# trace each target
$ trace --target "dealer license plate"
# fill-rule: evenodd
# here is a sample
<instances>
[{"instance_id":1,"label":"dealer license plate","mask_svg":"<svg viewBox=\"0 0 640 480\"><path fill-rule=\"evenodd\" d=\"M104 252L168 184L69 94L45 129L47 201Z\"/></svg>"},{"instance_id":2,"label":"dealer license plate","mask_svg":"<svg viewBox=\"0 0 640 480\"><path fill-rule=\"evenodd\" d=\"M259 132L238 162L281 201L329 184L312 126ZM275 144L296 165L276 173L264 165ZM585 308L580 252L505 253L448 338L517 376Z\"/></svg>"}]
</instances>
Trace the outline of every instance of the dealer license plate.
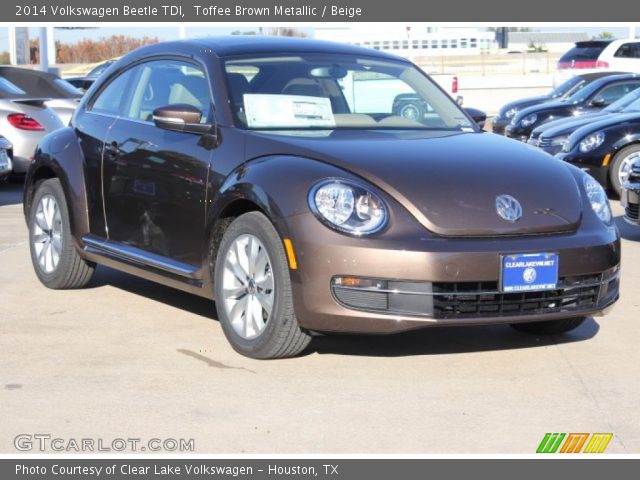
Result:
<instances>
[{"instance_id":1,"label":"dealer license plate","mask_svg":"<svg viewBox=\"0 0 640 480\"><path fill-rule=\"evenodd\" d=\"M558 254L554 253L535 253L533 254L524 254L506 255L502 257L502 278L501 287L503 292L519 292L549 290L557 288L558 278Z\"/></svg>"}]
</instances>

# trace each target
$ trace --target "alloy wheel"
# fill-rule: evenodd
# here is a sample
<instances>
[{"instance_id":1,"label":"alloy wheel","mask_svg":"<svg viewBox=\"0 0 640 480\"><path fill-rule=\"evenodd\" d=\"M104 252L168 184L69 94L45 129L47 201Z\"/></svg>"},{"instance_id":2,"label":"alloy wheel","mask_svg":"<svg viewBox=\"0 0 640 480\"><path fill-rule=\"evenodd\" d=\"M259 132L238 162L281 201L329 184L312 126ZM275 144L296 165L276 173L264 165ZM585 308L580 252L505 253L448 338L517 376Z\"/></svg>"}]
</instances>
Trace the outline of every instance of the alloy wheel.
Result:
<instances>
[{"instance_id":1,"label":"alloy wheel","mask_svg":"<svg viewBox=\"0 0 640 480\"><path fill-rule=\"evenodd\" d=\"M264 330L271 315L274 301L274 283L271 262L268 252L262 243L256 236L249 234L244 234L237 237L232 243L226 253L222 285L224 306L233 328L237 334L246 339L251 339L260 335Z\"/></svg>"},{"instance_id":2,"label":"alloy wheel","mask_svg":"<svg viewBox=\"0 0 640 480\"><path fill-rule=\"evenodd\" d=\"M32 227L32 242L39 267L43 273L49 274L55 271L59 263L62 250L63 233L61 212L57 202L52 195L44 195L40 200L38 204Z\"/></svg>"},{"instance_id":3,"label":"alloy wheel","mask_svg":"<svg viewBox=\"0 0 640 480\"><path fill-rule=\"evenodd\" d=\"M624 185L628 178L631 172L632 167L636 160L640 159L640 152L633 152L627 156L621 161L620 166L618 170L618 176L620 185Z\"/></svg>"}]
</instances>

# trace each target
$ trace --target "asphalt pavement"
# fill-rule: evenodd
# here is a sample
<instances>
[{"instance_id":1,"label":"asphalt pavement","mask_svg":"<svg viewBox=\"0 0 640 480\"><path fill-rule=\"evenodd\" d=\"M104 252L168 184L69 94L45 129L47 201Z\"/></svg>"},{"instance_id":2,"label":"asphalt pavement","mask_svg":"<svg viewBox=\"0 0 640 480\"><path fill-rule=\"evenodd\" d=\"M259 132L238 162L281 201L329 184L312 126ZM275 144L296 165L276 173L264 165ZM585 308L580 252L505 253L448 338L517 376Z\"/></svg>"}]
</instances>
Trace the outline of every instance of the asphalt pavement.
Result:
<instances>
[{"instance_id":1,"label":"asphalt pavement","mask_svg":"<svg viewBox=\"0 0 640 480\"><path fill-rule=\"evenodd\" d=\"M31 441L31 453L39 453L40 443L33 435L44 434L45 451L53 452L48 435L64 453L76 453L73 441L93 440L113 449L115 439L140 439L136 452L151 439L193 439L194 453L534 453L546 432L613 432L607 453L640 453L640 434L640 229L623 224L619 203L613 205L623 238L622 297L610 315L589 320L571 334L543 338L519 333L506 326L430 329L393 336L329 336L316 338L302 357L273 361L257 361L240 356L227 344L210 301L100 266L89 288L73 291L48 291L35 277L29 258L26 227L22 216L21 189L16 185L1 185L0 200L0 453L16 453L17 436Z\"/></svg>"}]
</instances>

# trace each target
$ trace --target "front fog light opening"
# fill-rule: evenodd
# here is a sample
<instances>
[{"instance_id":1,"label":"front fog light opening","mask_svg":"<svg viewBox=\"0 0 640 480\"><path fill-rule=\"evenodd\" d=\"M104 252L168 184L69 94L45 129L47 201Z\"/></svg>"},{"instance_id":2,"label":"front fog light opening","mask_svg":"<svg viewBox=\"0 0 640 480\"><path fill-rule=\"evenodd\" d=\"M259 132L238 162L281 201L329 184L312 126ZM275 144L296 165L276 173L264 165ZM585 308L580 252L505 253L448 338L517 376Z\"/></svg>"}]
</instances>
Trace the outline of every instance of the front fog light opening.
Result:
<instances>
[{"instance_id":1,"label":"front fog light opening","mask_svg":"<svg viewBox=\"0 0 640 480\"><path fill-rule=\"evenodd\" d=\"M311 210L321 222L333 229L356 236L367 235L380 231L386 225L387 217L387 209L381 198L369 189L359 185L355 182L336 179L328 179L318 183L310 190L308 201Z\"/></svg>"}]
</instances>

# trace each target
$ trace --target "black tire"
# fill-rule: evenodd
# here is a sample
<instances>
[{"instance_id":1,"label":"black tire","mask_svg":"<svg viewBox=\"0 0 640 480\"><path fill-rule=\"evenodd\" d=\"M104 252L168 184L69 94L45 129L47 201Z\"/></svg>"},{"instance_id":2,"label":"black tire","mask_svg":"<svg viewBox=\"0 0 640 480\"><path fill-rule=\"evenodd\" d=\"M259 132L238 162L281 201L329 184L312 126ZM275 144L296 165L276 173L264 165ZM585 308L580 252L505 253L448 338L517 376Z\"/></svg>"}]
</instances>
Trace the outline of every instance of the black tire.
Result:
<instances>
[{"instance_id":1,"label":"black tire","mask_svg":"<svg viewBox=\"0 0 640 480\"><path fill-rule=\"evenodd\" d=\"M36 275L45 286L52 289L75 289L84 287L91 279L95 270L95 264L86 261L81 257L76 249L70 228L69 213L67 204L63 189L58 179L54 178L42 182L38 186L33 199L29 213L29 243L32 262ZM34 243L35 237L34 232L38 206L42 198L49 195L55 199L60 213L61 237L61 248L57 266L50 272L45 271L39 263Z\"/></svg>"},{"instance_id":2,"label":"black tire","mask_svg":"<svg viewBox=\"0 0 640 480\"><path fill-rule=\"evenodd\" d=\"M586 317L576 317L572 318L533 322L510 324L513 328L519 331L533 334L546 335L560 334L568 332L577 328L585 321Z\"/></svg>"},{"instance_id":3,"label":"black tire","mask_svg":"<svg viewBox=\"0 0 640 480\"><path fill-rule=\"evenodd\" d=\"M398 110L398 115L403 118L418 121L422 121L425 116L425 111L423 107L419 103L415 102L408 102L401 105Z\"/></svg>"},{"instance_id":4,"label":"black tire","mask_svg":"<svg viewBox=\"0 0 640 480\"><path fill-rule=\"evenodd\" d=\"M235 219L226 230L222 238L215 261L214 280L214 287L218 316L225 335L233 348L238 352L251 358L262 359L284 358L299 355L307 346L312 338L299 326L294 312L289 269L282 241L274 227L266 216L259 212L249 212ZM273 300L271 312L268 316L263 330L255 338L245 338L234 329L225 306L223 287L223 277L226 258L235 241L245 235L251 235L258 239L266 251L271 264L270 270L273 280Z\"/></svg>"},{"instance_id":5,"label":"black tire","mask_svg":"<svg viewBox=\"0 0 640 480\"><path fill-rule=\"evenodd\" d=\"M615 156L611 164L609 169L609 173L610 183L613 190L619 197L622 191L621 183L619 177L619 173L623 162L625 158L634 153L640 152L640 145L631 145L620 150Z\"/></svg>"}]
</instances>

